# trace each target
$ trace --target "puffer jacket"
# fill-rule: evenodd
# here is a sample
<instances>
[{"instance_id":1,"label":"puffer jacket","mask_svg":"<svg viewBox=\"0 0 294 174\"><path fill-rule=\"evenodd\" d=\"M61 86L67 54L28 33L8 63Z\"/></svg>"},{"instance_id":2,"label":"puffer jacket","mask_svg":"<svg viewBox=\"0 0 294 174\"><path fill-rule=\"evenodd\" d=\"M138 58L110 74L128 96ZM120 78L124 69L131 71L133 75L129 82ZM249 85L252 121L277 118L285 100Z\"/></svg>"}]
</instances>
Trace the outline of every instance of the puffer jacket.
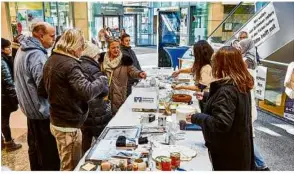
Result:
<instances>
[{"instance_id":1,"label":"puffer jacket","mask_svg":"<svg viewBox=\"0 0 294 174\"><path fill-rule=\"evenodd\" d=\"M123 54L132 58L133 64L137 69L141 71L142 70L139 62L135 53L132 49L131 47L127 47L123 45L121 45L121 50ZM130 78L128 81L127 94L128 97L131 94L132 90L132 86L139 81L137 80L139 79L134 79Z\"/></svg>"},{"instance_id":2,"label":"puffer jacket","mask_svg":"<svg viewBox=\"0 0 294 174\"><path fill-rule=\"evenodd\" d=\"M88 102L89 106L89 113L87 118L83 126L83 128L89 128L91 129L94 136L99 136L100 134L106 126L111 119L112 117L111 108L107 105L111 105L104 101L104 97L108 94L107 93L103 93L99 95L99 96L92 100ZM99 78L99 77L104 74L100 71L100 68L99 63L92 59L93 58L85 57L85 56L80 58L81 62L81 66L85 75L88 79L88 80L92 82Z\"/></svg>"},{"instance_id":3,"label":"puffer jacket","mask_svg":"<svg viewBox=\"0 0 294 174\"><path fill-rule=\"evenodd\" d=\"M199 113L192 115L192 122L200 125L204 134L205 144L207 146L211 156L214 170L251 170L255 169L254 158L252 129L251 112L251 101L250 92L244 94L239 92L236 86L234 85L232 80L226 80L222 79L211 83L210 88L210 92L205 105L203 113Z\"/></svg>"},{"instance_id":4,"label":"puffer jacket","mask_svg":"<svg viewBox=\"0 0 294 174\"><path fill-rule=\"evenodd\" d=\"M133 66L133 62L131 58L129 56L123 55L122 57L121 64L114 69L113 70L113 74L110 86L109 93L109 98L111 101L112 113L114 116L121 106L125 101L127 97L127 87L128 79L131 78L140 78L139 75L141 71L137 69L137 68ZM103 65L103 61L104 61L105 52L104 52L100 54L100 58L99 61L100 65ZM103 73L104 71L103 66L102 67L101 69Z\"/></svg>"},{"instance_id":5,"label":"puffer jacket","mask_svg":"<svg viewBox=\"0 0 294 174\"><path fill-rule=\"evenodd\" d=\"M7 58L2 52L1 59L1 81L2 85L1 92L1 102L2 102L1 106L2 110L7 110L5 111L11 112L17 110L18 106L18 102L15 90L14 82L12 77L13 77L12 71L10 66L11 66L8 62Z\"/></svg>"},{"instance_id":6,"label":"puffer jacket","mask_svg":"<svg viewBox=\"0 0 294 174\"><path fill-rule=\"evenodd\" d=\"M88 102L98 96L102 93L108 93L107 78L108 77L102 76L98 78L92 82L87 79L84 74L81 66L81 62L77 59L68 54L63 52L59 50L54 50L53 54L49 58L44 67L44 77L43 75L44 87L39 88L40 93L44 93L40 90L45 88L45 90L48 95L50 106L50 122L55 126L62 127L77 128L81 128L85 121L88 115Z\"/></svg>"}]
</instances>

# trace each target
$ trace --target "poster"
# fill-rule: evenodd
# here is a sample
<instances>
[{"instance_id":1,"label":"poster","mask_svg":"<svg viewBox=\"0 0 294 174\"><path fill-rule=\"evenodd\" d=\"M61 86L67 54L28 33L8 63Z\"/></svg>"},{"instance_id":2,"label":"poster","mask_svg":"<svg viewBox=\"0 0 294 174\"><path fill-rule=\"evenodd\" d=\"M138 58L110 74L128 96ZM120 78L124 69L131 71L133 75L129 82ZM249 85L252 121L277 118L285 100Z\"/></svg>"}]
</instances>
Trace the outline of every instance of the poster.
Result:
<instances>
[{"instance_id":1,"label":"poster","mask_svg":"<svg viewBox=\"0 0 294 174\"><path fill-rule=\"evenodd\" d=\"M253 18L242 30L248 32L250 39L251 37L255 44L255 46L258 46L264 42L273 35L280 30L279 24L278 21L274 7L273 3L271 2L255 16Z\"/></svg>"},{"instance_id":2,"label":"poster","mask_svg":"<svg viewBox=\"0 0 294 174\"><path fill-rule=\"evenodd\" d=\"M22 31L24 30L28 30L27 19L27 10L18 10L17 16L17 20L22 27Z\"/></svg>"},{"instance_id":3,"label":"poster","mask_svg":"<svg viewBox=\"0 0 294 174\"><path fill-rule=\"evenodd\" d=\"M32 29L32 24L37 23L35 22L43 21L43 10L27 10L27 18L29 30L30 32Z\"/></svg>"},{"instance_id":4,"label":"poster","mask_svg":"<svg viewBox=\"0 0 294 174\"><path fill-rule=\"evenodd\" d=\"M294 121L294 99L290 99L287 95L285 103L284 116L284 117L292 121Z\"/></svg>"},{"instance_id":5,"label":"poster","mask_svg":"<svg viewBox=\"0 0 294 174\"><path fill-rule=\"evenodd\" d=\"M284 82L285 90L285 92L289 98L294 99L294 62L291 62L288 66L287 71Z\"/></svg>"},{"instance_id":6,"label":"poster","mask_svg":"<svg viewBox=\"0 0 294 174\"><path fill-rule=\"evenodd\" d=\"M267 67L259 66L258 65L256 72L256 98L261 99L259 100L264 100L265 92L266 83L267 73Z\"/></svg>"}]
</instances>

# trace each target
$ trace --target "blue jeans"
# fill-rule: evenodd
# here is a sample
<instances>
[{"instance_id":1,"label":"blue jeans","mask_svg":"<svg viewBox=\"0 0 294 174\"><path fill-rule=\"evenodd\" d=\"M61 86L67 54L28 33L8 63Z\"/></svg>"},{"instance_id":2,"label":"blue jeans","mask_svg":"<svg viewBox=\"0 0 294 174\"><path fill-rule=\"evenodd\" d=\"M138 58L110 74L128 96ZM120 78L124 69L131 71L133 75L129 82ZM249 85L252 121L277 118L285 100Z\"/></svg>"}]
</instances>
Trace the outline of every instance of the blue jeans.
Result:
<instances>
[{"instance_id":1,"label":"blue jeans","mask_svg":"<svg viewBox=\"0 0 294 174\"><path fill-rule=\"evenodd\" d=\"M261 153L260 153L258 148L256 144L254 143L253 142L254 146L254 155L255 163L257 167L258 168L262 168L260 169L266 168L266 165L262 156Z\"/></svg>"}]
</instances>

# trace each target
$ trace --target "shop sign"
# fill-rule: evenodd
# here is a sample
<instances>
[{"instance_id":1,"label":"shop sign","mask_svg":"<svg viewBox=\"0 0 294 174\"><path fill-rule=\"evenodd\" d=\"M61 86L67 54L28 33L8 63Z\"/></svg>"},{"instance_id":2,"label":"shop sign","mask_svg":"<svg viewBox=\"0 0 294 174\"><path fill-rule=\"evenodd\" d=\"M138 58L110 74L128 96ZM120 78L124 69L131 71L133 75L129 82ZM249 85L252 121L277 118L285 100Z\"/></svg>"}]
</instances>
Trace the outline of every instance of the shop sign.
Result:
<instances>
[{"instance_id":1,"label":"shop sign","mask_svg":"<svg viewBox=\"0 0 294 174\"><path fill-rule=\"evenodd\" d=\"M243 31L247 31L249 35L250 39L251 37L255 44L255 46L258 46L264 42L273 35L280 30L279 24L278 21L274 7L273 3L271 2L261 11L248 23L246 25L242 30Z\"/></svg>"},{"instance_id":2,"label":"shop sign","mask_svg":"<svg viewBox=\"0 0 294 174\"><path fill-rule=\"evenodd\" d=\"M158 94L156 88L144 88L134 87L132 90L132 95L131 93L132 101L132 108L139 109L157 109L158 103Z\"/></svg>"},{"instance_id":3,"label":"shop sign","mask_svg":"<svg viewBox=\"0 0 294 174\"><path fill-rule=\"evenodd\" d=\"M290 99L287 95L286 99L284 113L284 117L292 121L294 121L294 99Z\"/></svg>"},{"instance_id":4,"label":"shop sign","mask_svg":"<svg viewBox=\"0 0 294 174\"><path fill-rule=\"evenodd\" d=\"M102 15L100 14L107 15L123 15L123 6L119 4L99 4L95 5L96 9L95 13L97 13L97 15Z\"/></svg>"},{"instance_id":5,"label":"shop sign","mask_svg":"<svg viewBox=\"0 0 294 174\"><path fill-rule=\"evenodd\" d=\"M144 13L144 8L132 7L124 7L124 14L139 14Z\"/></svg>"},{"instance_id":6,"label":"shop sign","mask_svg":"<svg viewBox=\"0 0 294 174\"><path fill-rule=\"evenodd\" d=\"M266 83L267 71L267 67L259 66L258 65L256 72L256 98L261 99L259 100L264 100L265 92Z\"/></svg>"}]
</instances>

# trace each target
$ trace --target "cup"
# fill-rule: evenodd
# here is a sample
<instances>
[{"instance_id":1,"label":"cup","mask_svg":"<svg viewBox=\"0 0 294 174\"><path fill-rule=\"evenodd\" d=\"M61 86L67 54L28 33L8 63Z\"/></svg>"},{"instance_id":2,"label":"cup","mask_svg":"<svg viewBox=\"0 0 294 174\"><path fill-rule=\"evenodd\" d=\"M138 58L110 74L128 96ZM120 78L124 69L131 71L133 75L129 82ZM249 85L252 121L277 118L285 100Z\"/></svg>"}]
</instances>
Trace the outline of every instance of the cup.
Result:
<instances>
[{"instance_id":1,"label":"cup","mask_svg":"<svg viewBox=\"0 0 294 174\"><path fill-rule=\"evenodd\" d=\"M185 130L186 125L186 121L185 120L181 120L179 121L180 129L181 130Z\"/></svg>"}]
</instances>

